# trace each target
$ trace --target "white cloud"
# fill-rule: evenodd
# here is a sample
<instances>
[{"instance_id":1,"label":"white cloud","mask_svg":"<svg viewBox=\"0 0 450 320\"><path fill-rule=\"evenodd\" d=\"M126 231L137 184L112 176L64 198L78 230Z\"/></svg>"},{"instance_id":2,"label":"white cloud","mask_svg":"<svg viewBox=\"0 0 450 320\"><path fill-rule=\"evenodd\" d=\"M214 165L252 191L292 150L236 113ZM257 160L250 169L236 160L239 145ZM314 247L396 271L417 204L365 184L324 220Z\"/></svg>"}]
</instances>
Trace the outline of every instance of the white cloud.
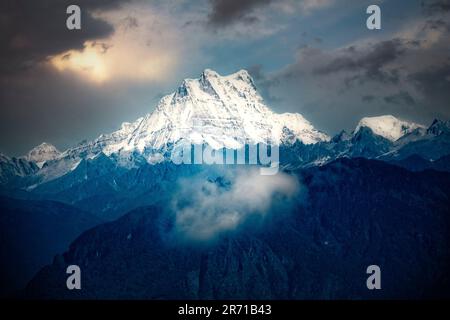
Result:
<instances>
[{"instance_id":1,"label":"white cloud","mask_svg":"<svg viewBox=\"0 0 450 320\"><path fill-rule=\"evenodd\" d=\"M175 216L175 232L182 237L200 241L210 239L226 231L234 230L242 224L252 215L264 216L278 198L287 199L291 198L299 191L300 185L295 177L282 173L272 176L262 176L256 168L239 171L232 173L227 170L225 177L221 177L215 180L207 179L201 176L179 180L179 190L174 195L171 208Z\"/></svg>"}]
</instances>

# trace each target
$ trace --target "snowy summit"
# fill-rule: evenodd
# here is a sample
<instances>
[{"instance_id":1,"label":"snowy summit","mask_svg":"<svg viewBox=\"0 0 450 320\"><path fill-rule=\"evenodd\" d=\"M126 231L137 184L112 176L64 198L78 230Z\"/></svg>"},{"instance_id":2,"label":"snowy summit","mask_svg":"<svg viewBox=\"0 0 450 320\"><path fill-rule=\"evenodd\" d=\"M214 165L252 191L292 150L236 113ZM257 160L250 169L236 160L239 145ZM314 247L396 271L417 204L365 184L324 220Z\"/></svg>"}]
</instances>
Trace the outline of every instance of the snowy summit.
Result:
<instances>
[{"instance_id":1,"label":"snowy summit","mask_svg":"<svg viewBox=\"0 0 450 320\"><path fill-rule=\"evenodd\" d=\"M362 127L366 127L372 130L374 134L381 136L391 141L395 141L418 128L424 128L424 126L413 122L409 122L397 119L397 118L391 115L383 115L385 116L369 117L365 117L360 120L354 132L357 133Z\"/></svg>"},{"instance_id":2,"label":"snowy summit","mask_svg":"<svg viewBox=\"0 0 450 320\"><path fill-rule=\"evenodd\" d=\"M32 149L25 157L28 161L32 161L34 162L40 167L47 161L56 159L60 154L60 153L56 148L56 147L48 143L45 142L41 144Z\"/></svg>"},{"instance_id":3,"label":"snowy summit","mask_svg":"<svg viewBox=\"0 0 450 320\"><path fill-rule=\"evenodd\" d=\"M293 143L298 140L305 144L312 144L331 139L325 134L315 129L311 124L299 114L291 113L276 114L269 109L258 92L251 77L246 70L242 70L227 76L222 76L210 69L205 69L198 79L185 79L176 91L162 98L153 112L132 123L123 123L119 130L110 134L102 135L95 140L66 151L64 155L82 153L94 155L100 152L110 155L116 153L129 153L134 152L143 153L147 150L163 150L169 145L180 143L201 144L205 143L216 149L221 148L240 148L245 144L268 143L272 144Z\"/></svg>"},{"instance_id":4,"label":"snowy summit","mask_svg":"<svg viewBox=\"0 0 450 320\"><path fill-rule=\"evenodd\" d=\"M83 160L94 159L103 154L116 160L119 166L130 168L137 166L143 161L153 164L163 161L169 156L174 146L180 144L206 144L215 149L223 148L238 149L247 144L267 143L273 145L291 145L298 141L305 145L312 145L321 142L330 142L338 145L338 149L343 146L352 145L352 136L345 133L340 134L331 141L329 136L314 128L312 124L301 115L296 113L275 113L265 103L248 72L243 70L223 77L211 69L205 69L197 79L185 79L174 92L163 97L153 112L130 123L126 122L122 124L119 130L109 134L102 134L95 140L84 142L61 153L52 145L44 143L30 151L26 159L35 163L40 168L39 173L43 181L51 180L76 169ZM369 128L374 134L385 138L392 142L417 130L425 132L424 126L411 122L400 120L390 115L362 118L353 132L353 136L364 127ZM314 156L332 160L335 156L328 145L319 146L307 154L311 163L316 163ZM389 145L382 144L375 147L374 154L389 152ZM445 125L435 124L436 132L444 130ZM416 139L421 139L423 133Z\"/></svg>"},{"instance_id":5,"label":"snowy summit","mask_svg":"<svg viewBox=\"0 0 450 320\"><path fill-rule=\"evenodd\" d=\"M298 140L306 144L310 144L330 139L327 135L318 131L306 120L299 114L277 114L271 111L265 104L247 71L243 70L227 76L222 76L210 69L206 69L198 79L185 79L175 92L162 98L155 111L131 124L123 124L121 130L103 138L109 140L113 135L119 139L105 147L104 151L107 155L117 151L130 151L137 150L142 153L145 148L158 149L164 148L168 144L174 144L181 141L194 144L200 144L205 143L216 149L224 147L229 148L239 148L248 143L267 143L280 144L285 142Z\"/></svg>"},{"instance_id":6,"label":"snowy summit","mask_svg":"<svg viewBox=\"0 0 450 320\"><path fill-rule=\"evenodd\" d=\"M211 69L205 69L198 79L185 79L174 92L162 98L153 112L130 123L126 122L122 124L119 130L109 134L103 134L93 141L84 142L59 154L44 151L50 148L44 143L29 154L28 159L44 160L49 158L38 156L51 154L57 157L58 162L49 167L44 167L40 173L48 179L54 178L76 168L82 159L91 159L102 153L108 156L113 156L124 166L133 166L133 159L136 154L142 155L151 163L160 161L163 154L171 151L171 146L179 144L206 144L216 149L223 148L238 149L247 144L265 143L270 144L292 144L299 141L306 145L331 140L328 135L315 129L312 124L301 115L296 113L275 114L264 102L248 72L245 69L223 77ZM38 162L42 166L44 162Z\"/></svg>"}]
</instances>

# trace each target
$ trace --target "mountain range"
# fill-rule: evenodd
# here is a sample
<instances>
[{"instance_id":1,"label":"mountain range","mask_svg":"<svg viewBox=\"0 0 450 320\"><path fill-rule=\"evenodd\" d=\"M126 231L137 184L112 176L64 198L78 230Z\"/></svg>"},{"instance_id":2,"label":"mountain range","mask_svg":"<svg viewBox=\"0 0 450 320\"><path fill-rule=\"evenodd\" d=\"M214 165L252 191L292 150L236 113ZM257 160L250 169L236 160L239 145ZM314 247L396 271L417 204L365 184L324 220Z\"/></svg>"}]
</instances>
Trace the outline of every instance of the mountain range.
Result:
<instances>
[{"instance_id":1,"label":"mountain range","mask_svg":"<svg viewBox=\"0 0 450 320\"><path fill-rule=\"evenodd\" d=\"M391 298L448 297L450 293L448 240L450 229L449 209L450 189L450 121L435 120L428 126L387 115L362 118L352 132L343 131L333 137L317 129L298 113L275 113L265 103L248 72L243 69L226 77L206 68L198 79L185 79L174 92L162 98L153 112L130 123L123 123L119 130L61 151L49 143L43 143L21 157L0 156L0 198L3 245L1 250L3 268L7 270L3 294L11 294L33 278L19 296L38 298L182 298L197 299L232 298L279 299L352 298ZM214 149L239 149L258 144L269 144L280 148L280 173L270 180L253 175L254 165L209 166L205 165L177 165L170 161L174 147L188 145L209 146ZM364 266L377 262L386 271L384 292L367 292ZM65 266L75 263L83 268L85 290L71 293L65 289ZM219 235L201 244L178 236L179 228L208 228ZM25 253L16 257L14 251L20 247ZM11 274L16 274L17 280L8 282Z\"/></svg>"},{"instance_id":2,"label":"mountain range","mask_svg":"<svg viewBox=\"0 0 450 320\"><path fill-rule=\"evenodd\" d=\"M221 76L213 70L205 69L198 79L185 79L176 91L162 98L153 112L130 123L123 123L118 131L108 134L103 134L93 141L85 141L62 152L49 143L43 143L30 151L27 155L17 158L11 158L0 154L0 185L14 185L20 188L32 189L37 186L65 175L76 169L82 162L94 159L102 154L112 159L117 166L127 169L139 167L144 163L154 164L169 160L173 147L180 144L206 144L215 149L225 148L238 149L246 145L262 143L291 147L302 153L295 157L288 155L280 158L282 164L289 167L301 167L326 163L341 157L364 157L398 162L413 155L419 156L430 163L450 153L450 122L435 120L429 127L412 122L398 119L390 115L362 118L352 133L342 132L332 138L317 129L299 113L274 113L264 102L248 72L243 70L227 76Z\"/></svg>"},{"instance_id":3,"label":"mountain range","mask_svg":"<svg viewBox=\"0 0 450 320\"><path fill-rule=\"evenodd\" d=\"M449 202L450 174L434 171L414 172L375 160L342 158L320 167L314 167L293 172L302 182L309 195L295 197L291 206L275 204L265 216L254 214L239 230L225 234L211 242L196 243L171 237L175 225L167 211L167 204L139 207L110 223L97 226L79 236L64 254L58 255L53 262L41 270L21 293L23 297L47 299L276 299L398 299L441 298L450 296L450 278L447 271L450 266L449 240L450 236ZM83 271L83 290L68 291L65 287L66 269L69 264L78 264ZM372 263L381 267L382 290L368 290L366 286L366 267Z\"/></svg>"}]
</instances>

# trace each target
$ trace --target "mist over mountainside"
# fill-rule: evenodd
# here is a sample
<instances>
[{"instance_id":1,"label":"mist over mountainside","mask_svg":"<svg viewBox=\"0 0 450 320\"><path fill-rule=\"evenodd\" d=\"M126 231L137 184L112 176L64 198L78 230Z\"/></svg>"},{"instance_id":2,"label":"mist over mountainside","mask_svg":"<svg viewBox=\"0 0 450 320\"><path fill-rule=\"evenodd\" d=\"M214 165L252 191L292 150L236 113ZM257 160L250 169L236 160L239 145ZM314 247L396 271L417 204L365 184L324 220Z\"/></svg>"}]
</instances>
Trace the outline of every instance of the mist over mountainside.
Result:
<instances>
[{"instance_id":1,"label":"mist over mountainside","mask_svg":"<svg viewBox=\"0 0 450 320\"><path fill-rule=\"evenodd\" d=\"M450 181L450 174L431 171L415 173L382 162L361 159L341 159L326 165L290 173L300 181L307 193L300 193L293 197L291 205L274 200L265 216L255 213L239 227L202 242L172 236L178 222L168 214L167 208L156 206L138 208L113 222L96 227L82 234L64 254L55 258L54 263L42 269L22 293L24 297L43 298L80 298L199 299L364 299L449 297L450 279L447 271L450 266L449 240L450 220L448 216ZM77 264L83 269L83 290L68 291L65 287L65 267L70 264ZM379 264L383 271L382 290L367 291L365 268L371 264Z\"/></svg>"}]
</instances>

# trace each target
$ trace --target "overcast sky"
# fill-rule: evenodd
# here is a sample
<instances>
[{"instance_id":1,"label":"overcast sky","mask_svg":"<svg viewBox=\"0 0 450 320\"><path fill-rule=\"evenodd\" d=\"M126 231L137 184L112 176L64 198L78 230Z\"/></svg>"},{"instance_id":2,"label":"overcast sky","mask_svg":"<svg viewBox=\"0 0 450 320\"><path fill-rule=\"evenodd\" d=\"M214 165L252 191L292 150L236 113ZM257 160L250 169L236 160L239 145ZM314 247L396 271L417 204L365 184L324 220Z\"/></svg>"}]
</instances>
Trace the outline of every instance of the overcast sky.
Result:
<instances>
[{"instance_id":1,"label":"overcast sky","mask_svg":"<svg viewBox=\"0 0 450 320\"><path fill-rule=\"evenodd\" d=\"M83 140L116 130L123 121L132 121L152 111L161 97L175 90L184 78L196 78L207 67L224 75L244 68L249 70L268 105L277 112L299 112L318 128L332 135L343 129L352 131L361 117L387 114L429 125L434 118L450 119L450 0L220 0L148 0L50 0L46 1L4 0L0 4L0 152L13 156L21 155L44 140L63 150ZM82 9L82 30L70 31L66 28L66 6L77 3ZM366 8L371 4L378 4L382 11L382 29L373 31L366 29Z\"/></svg>"}]
</instances>

